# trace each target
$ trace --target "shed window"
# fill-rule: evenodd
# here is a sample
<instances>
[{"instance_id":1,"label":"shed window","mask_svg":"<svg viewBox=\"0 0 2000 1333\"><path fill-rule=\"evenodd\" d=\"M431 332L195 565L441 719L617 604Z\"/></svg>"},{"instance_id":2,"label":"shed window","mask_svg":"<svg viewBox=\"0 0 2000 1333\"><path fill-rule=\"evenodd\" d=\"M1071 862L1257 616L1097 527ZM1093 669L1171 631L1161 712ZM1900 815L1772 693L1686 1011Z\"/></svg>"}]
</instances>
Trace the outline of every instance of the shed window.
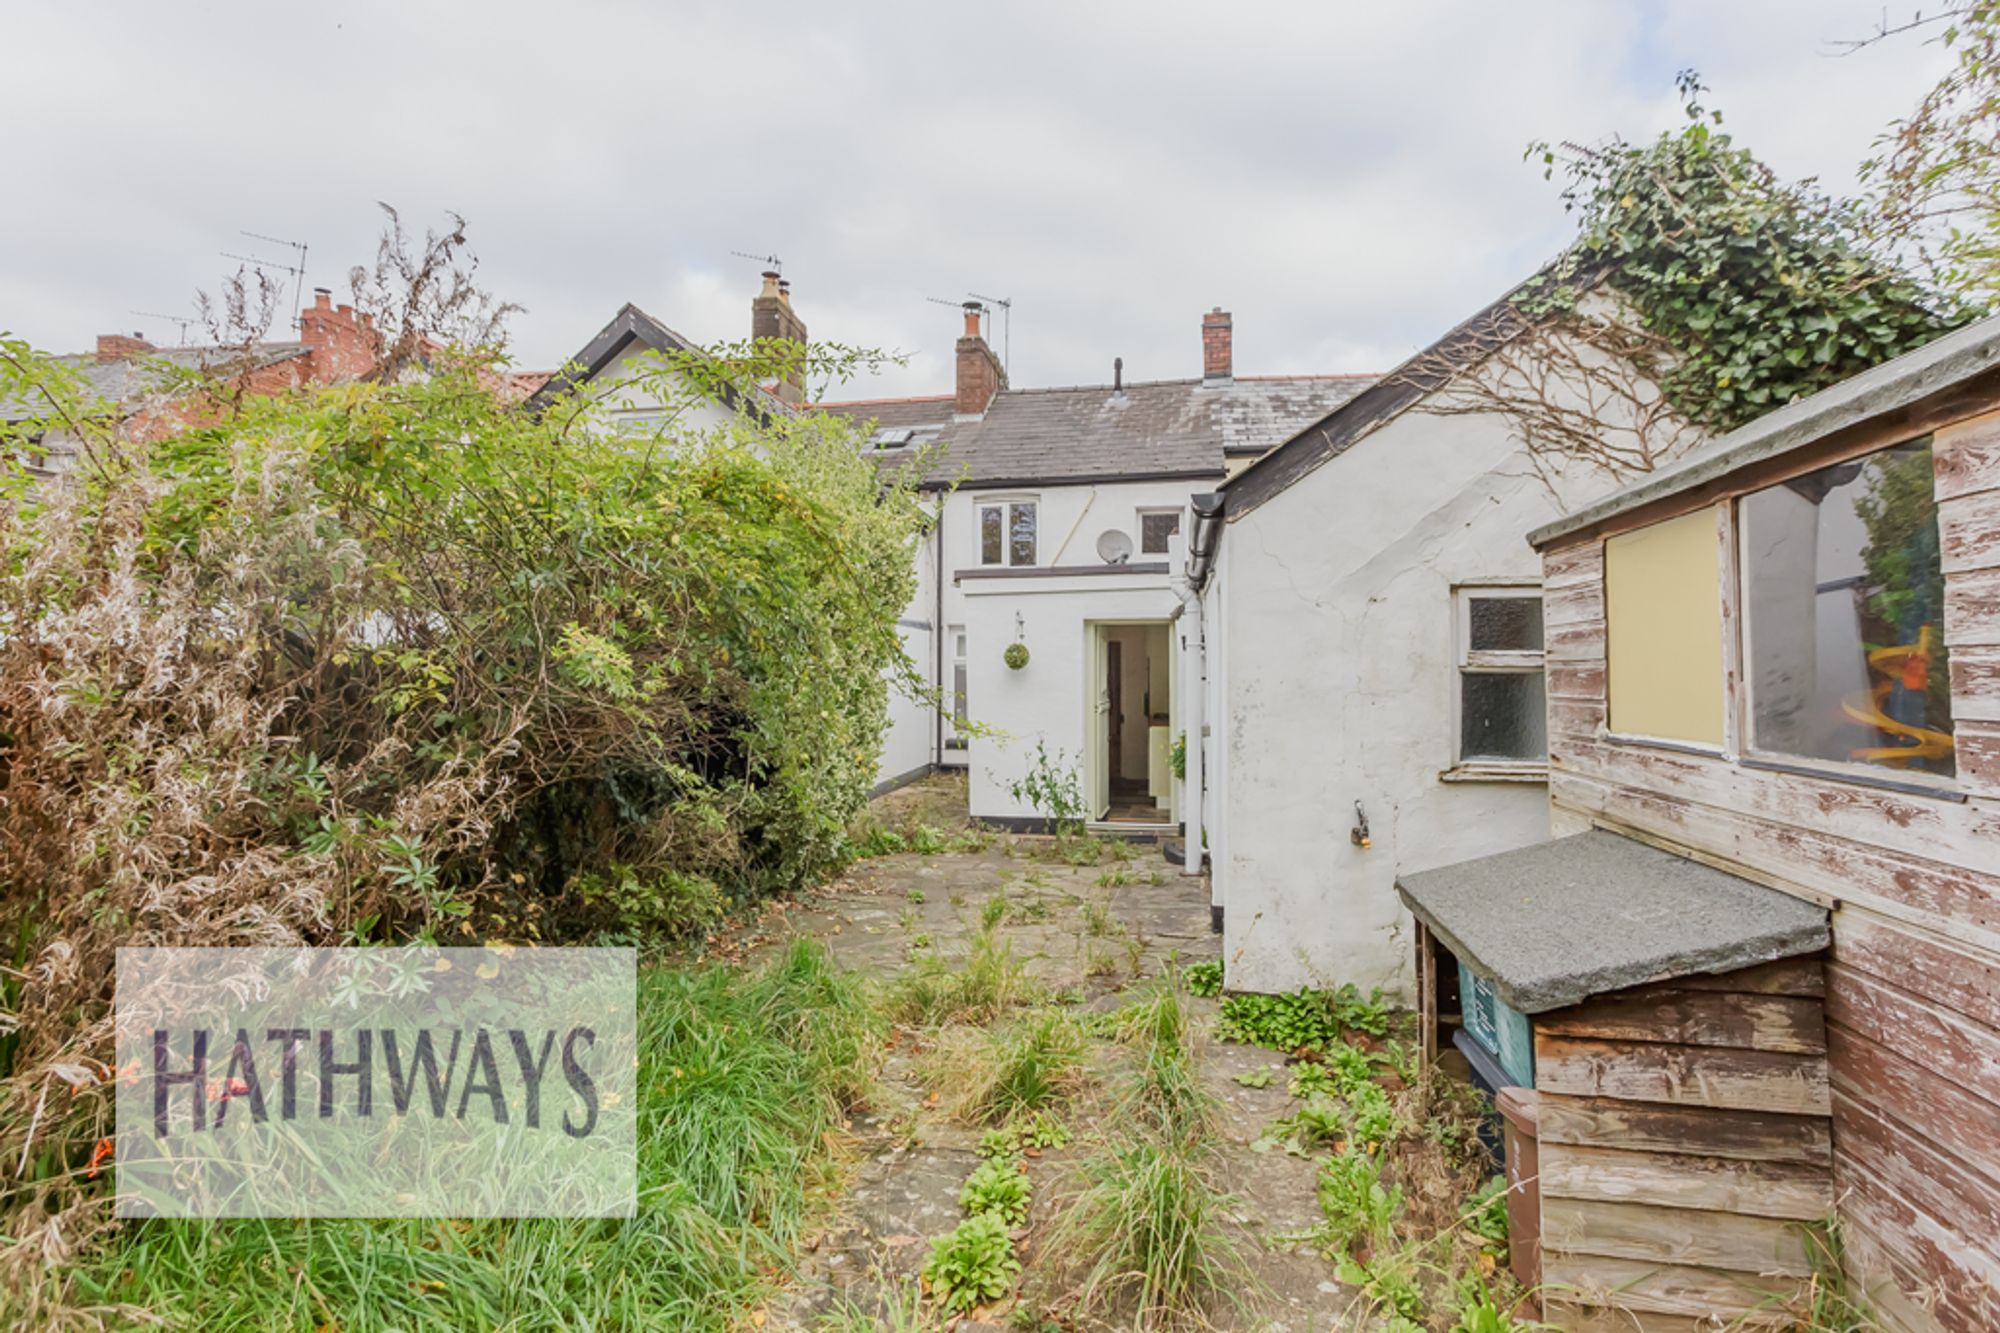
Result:
<instances>
[{"instance_id":1,"label":"shed window","mask_svg":"<svg viewBox=\"0 0 2000 1333\"><path fill-rule=\"evenodd\" d=\"M1157 511L1142 511L1139 517L1141 538L1140 548L1142 554L1168 554L1170 538L1179 533L1181 527L1182 511L1178 509Z\"/></svg>"},{"instance_id":2,"label":"shed window","mask_svg":"<svg viewBox=\"0 0 2000 1333\"><path fill-rule=\"evenodd\" d=\"M1825 468L1749 495L1740 502L1750 743L1756 751L1802 758L1866 764L1943 776L1955 774L1953 725L1943 625L1944 591L1930 441L1921 440Z\"/></svg>"},{"instance_id":3,"label":"shed window","mask_svg":"<svg viewBox=\"0 0 2000 1333\"><path fill-rule=\"evenodd\" d=\"M1465 588L1458 591L1459 738L1457 760L1462 765L1543 765L1547 756L1541 590L1533 586Z\"/></svg>"},{"instance_id":4,"label":"shed window","mask_svg":"<svg viewBox=\"0 0 2000 1333\"><path fill-rule=\"evenodd\" d=\"M1606 539L1604 547L1609 728L1619 734L1719 746L1723 738L1723 670L1718 520L1714 511L1705 509Z\"/></svg>"},{"instance_id":5,"label":"shed window","mask_svg":"<svg viewBox=\"0 0 2000 1333\"><path fill-rule=\"evenodd\" d=\"M1024 567L1035 566L1037 555L1037 504L1032 500L983 503L978 507L981 565Z\"/></svg>"}]
</instances>

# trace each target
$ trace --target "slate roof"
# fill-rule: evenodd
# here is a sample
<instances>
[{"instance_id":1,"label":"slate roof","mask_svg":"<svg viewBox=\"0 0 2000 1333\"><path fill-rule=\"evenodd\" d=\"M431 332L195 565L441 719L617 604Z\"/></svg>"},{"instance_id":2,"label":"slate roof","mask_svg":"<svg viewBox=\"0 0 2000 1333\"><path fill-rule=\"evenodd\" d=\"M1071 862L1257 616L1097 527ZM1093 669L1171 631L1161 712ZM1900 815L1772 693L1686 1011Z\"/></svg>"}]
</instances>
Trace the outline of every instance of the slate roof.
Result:
<instances>
[{"instance_id":1,"label":"slate roof","mask_svg":"<svg viewBox=\"0 0 2000 1333\"><path fill-rule=\"evenodd\" d=\"M998 393L980 420L955 420L951 396L814 404L863 426L916 432L915 445L935 440L941 445L925 477L925 484L1035 484L1116 479L1223 477L1227 458L1258 455L1372 384L1370 376L1239 377L1216 385L1198 379L1040 389L1010 389ZM907 447L879 451L882 465L893 468L911 454Z\"/></svg>"},{"instance_id":2,"label":"slate roof","mask_svg":"<svg viewBox=\"0 0 2000 1333\"><path fill-rule=\"evenodd\" d=\"M1529 1015L1564 1008L1594 995L1655 981L1722 972L1826 949L1830 938L1825 908L1609 831L1593 830L1521 849L1398 877L1397 890L1405 903L1469 969L1492 982L1505 1003Z\"/></svg>"},{"instance_id":3,"label":"slate roof","mask_svg":"<svg viewBox=\"0 0 2000 1333\"><path fill-rule=\"evenodd\" d=\"M295 341L274 341L254 344L245 352L242 348L207 346L163 348L116 360L100 361L95 353L63 354L52 359L81 378L84 393L98 407L123 413L169 386L175 373L224 368L240 374L307 354L306 343ZM46 413L48 404L32 399L0 399L0 420L18 420Z\"/></svg>"}]
</instances>

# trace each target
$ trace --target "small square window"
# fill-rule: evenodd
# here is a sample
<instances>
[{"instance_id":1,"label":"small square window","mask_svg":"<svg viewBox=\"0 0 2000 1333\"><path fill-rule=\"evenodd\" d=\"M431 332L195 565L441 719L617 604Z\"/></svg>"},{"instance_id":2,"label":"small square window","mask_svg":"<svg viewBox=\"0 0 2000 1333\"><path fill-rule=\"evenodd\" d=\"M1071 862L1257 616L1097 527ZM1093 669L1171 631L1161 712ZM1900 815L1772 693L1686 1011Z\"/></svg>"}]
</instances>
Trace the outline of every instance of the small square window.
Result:
<instances>
[{"instance_id":1,"label":"small square window","mask_svg":"<svg viewBox=\"0 0 2000 1333\"><path fill-rule=\"evenodd\" d=\"M1140 513L1140 549L1143 554L1168 554L1170 539L1179 533L1181 526L1182 512L1177 509L1169 511L1144 512Z\"/></svg>"},{"instance_id":2,"label":"small square window","mask_svg":"<svg viewBox=\"0 0 2000 1333\"><path fill-rule=\"evenodd\" d=\"M1541 601L1534 597L1483 597L1475 595L1468 598L1468 646L1471 651L1540 652L1544 648Z\"/></svg>"},{"instance_id":3,"label":"small square window","mask_svg":"<svg viewBox=\"0 0 2000 1333\"><path fill-rule=\"evenodd\" d=\"M1462 675L1460 758L1465 761L1542 762L1547 755L1544 679L1541 671L1524 672L1467 672Z\"/></svg>"}]
</instances>

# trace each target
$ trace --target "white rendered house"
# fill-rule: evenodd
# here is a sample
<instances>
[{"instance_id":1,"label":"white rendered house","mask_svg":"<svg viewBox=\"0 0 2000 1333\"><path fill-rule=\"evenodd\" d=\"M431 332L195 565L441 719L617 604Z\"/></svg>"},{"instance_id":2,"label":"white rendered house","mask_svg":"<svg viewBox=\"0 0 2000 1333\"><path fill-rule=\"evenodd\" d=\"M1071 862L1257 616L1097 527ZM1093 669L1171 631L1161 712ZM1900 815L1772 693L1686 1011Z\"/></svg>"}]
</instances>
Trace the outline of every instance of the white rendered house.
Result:
<instances>
[{"instance_id":1,"label":"white rendered house","mask_svg":"<svg viewBox=\"0 0 2000 1333\"><path fill-rule=\"evenodd\" d=\"M1353 983L1407 995L1414 956L1411 924L1393 886L1397 875L1525 846L1549 837L1540 563L1524 534L1617 485L1617 476L1594 466L1536 467L1505 411L1470 410L1450 386L1492 372L1495 324L1512 310L1505 297L1219 486L1212 518L1194 530L1185 575L1201 606L1208 682L1205 828L1188 828L1189 844L1206 843L1230 989L1267 992Z\"/></svg>"},{"instance_id":2,"label":"white rendered house","mask_svg":"<svg viewBox=\"0 0 2000 1333\"><path fill-rule=\"evenodd\" d=\"M966 769L971 815L1009 828L1041 828L1047 813L1013 792L1040 750L1078 778L1088 817L1132 831L1165 832L1182 821L1182 800L1170 759L1200 676L1187 670L1177 561L1193 495L1210 492L1231 472L1369 385L1366 376L1236 377L1231 372L1231 316L1215 309L1202 319L1203 372L1199 378L1125 383L1120 365L1109 385L1013 390L981 332L981 310L971 304L957 346L957 377L952 396L816 404L864 425L886 468L922 457L939 516L921 554L921 588L903 620L906 642L946 709L900 700L879 774L885 786L943 766ZM1026 650L1025 665L1008 665L1009 648Z\"/></svg>"}]
</instances>

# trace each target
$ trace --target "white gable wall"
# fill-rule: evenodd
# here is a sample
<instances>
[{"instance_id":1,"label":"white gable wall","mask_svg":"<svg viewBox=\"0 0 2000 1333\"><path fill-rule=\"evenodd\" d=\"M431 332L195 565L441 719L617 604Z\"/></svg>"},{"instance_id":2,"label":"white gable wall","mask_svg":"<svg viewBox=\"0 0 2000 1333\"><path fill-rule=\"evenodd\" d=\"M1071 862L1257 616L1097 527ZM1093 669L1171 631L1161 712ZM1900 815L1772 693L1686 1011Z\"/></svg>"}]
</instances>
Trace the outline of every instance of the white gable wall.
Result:
<instances>
[{"instance_id":1,"label":"white gable wall","mask_svg":"<svg viewBox=\"0 0 2000 1333\"><path fill-rule=\"evenodd\" d=\"M1272 992L1350 982L1407 996L1413 961L1411 925L1393 889L1397 872L1447 864L1540 841L1548 836L1546 788L1541 782L1441 782L1454 760L1457 671L1453 587L1507 576L1538 584L1541 564L1523 534L1562 513L1499 418L1408 411L1226 527L1211 592L1210 673L1215 692L1210 850L1225 918L1225 956L1231 989ZM1363 850L1350 840L1357 800L1367 813L1373 845ZM1599 473L1580 483L1583 490L1608 490L1612 481Z\"/></svg>"}]
</instances>

